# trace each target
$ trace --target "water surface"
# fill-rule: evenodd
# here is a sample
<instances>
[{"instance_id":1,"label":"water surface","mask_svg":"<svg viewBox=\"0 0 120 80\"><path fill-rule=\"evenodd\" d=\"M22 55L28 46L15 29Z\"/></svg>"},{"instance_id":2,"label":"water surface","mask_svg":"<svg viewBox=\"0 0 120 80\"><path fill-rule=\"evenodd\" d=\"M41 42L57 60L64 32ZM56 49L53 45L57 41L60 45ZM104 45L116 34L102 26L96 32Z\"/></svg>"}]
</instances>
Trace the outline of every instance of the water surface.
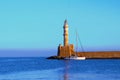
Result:
<instances>
[{"instance_id":1,"label":"water surface","mask_svg":"<svg viewBox=\"0 0 120 80\"><path fill-rule=\"evenodd\" d=\"M120 59L103 59L95 60L97 59L85 60L48 60L43 57L37 58L32 58L28 57L30 58L0 58L0 80L120 80Z\"/></svg>"}]
</instances>

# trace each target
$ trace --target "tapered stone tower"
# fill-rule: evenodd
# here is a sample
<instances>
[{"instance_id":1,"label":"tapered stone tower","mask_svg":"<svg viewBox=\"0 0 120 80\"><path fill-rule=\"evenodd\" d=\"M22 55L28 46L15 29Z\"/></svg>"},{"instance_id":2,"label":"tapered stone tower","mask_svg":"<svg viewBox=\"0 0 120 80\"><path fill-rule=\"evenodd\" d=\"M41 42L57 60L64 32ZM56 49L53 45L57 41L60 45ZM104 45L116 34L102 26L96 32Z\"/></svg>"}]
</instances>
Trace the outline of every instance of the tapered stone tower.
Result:
<instances>
[{"instance_id":1,"label":"tapered stone tower","mask_svg":"<svg viewBox=\"0 0 120 80\"><path fill-rule=\"evenodd\" d=\"M63 33L64 39L64 46L68 46L69 44L69 38L68 34L69 36L68 31L68 24L66 19L64 22L63 30L64 28L64 35Z\"/></svg>"},{"instance_id":2,"label":"tapered stone tower","mask_svg":"<svg viewBox=\"0 0 120 80\"><path fill-rule=\"evenodd\" d=\"M73 44L69 44L69 36L68 27L69 29L68 24L66 19L64 22L64 26L63 27L64 31L63 35L64 41L63 40L64 45L62 47L61 43L58 47L58 56L63 57L68 57L76 55L75 54L74 49L74 45Z\"/></svg>"}]
</instances>

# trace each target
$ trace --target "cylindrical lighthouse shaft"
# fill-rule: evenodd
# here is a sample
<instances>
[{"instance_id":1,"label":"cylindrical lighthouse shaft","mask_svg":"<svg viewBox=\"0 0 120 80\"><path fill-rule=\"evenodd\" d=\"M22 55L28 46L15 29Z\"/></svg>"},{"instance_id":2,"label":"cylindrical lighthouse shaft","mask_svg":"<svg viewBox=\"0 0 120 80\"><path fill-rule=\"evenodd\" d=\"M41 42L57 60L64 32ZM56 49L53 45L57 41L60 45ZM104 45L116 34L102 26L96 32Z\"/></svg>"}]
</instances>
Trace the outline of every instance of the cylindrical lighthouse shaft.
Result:
<instances>
[{"instance_id":1,"label":"cylindrical lighthouse shaft","mask_svg":"<svg viewBox=\"0 0 120 80\"><path fill-rule=\"evenodd\" d=\"M68 31L68 25L67 20L65 20L63 28L64 28L64 36L63 34L64 38L64 46L65 46L69 45L69 41L68 34L69 36Z\"/></svg>"}]
</instances>

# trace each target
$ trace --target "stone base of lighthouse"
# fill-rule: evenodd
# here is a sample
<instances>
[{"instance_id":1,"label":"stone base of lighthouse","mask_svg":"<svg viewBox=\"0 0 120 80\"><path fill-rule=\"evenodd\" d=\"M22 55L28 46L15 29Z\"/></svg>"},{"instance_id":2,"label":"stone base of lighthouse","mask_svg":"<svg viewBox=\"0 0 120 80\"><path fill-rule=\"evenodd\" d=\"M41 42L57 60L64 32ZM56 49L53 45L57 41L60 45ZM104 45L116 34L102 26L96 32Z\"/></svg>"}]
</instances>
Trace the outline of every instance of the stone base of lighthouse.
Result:
<instances>
[{"instance_id":1,"label":"stone base of lighthouse","mask_svg":"<svg viewBox=\"0 0 120 80\"><path fill-rule=\"evenodd\" d=\"M56 56L65 57L75 56L74 46L75 45L71 44L66 46L59 45L58 48L58 55Z\"/></svg>"}]
</instances>

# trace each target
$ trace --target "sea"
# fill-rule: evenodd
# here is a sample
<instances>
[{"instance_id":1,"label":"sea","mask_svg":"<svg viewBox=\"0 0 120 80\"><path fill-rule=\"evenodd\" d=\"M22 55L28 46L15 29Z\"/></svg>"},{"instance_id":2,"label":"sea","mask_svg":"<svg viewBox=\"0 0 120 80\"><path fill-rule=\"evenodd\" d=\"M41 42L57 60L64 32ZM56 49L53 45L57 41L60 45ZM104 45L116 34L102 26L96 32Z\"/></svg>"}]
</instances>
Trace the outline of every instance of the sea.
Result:
<instances>
[{"instance_id":1,"label":"sea","mask_svg":"<svg viewBox=\"0 0 120 80\"><path fill-rule=\"evenodd\" d=\"M120 80L120 59L95 59L77 60L49 60L45 58L47 57L12 57L8 58L3 57L5 58L0 58L0 80Z\"/></svg>"}]
</instances>

